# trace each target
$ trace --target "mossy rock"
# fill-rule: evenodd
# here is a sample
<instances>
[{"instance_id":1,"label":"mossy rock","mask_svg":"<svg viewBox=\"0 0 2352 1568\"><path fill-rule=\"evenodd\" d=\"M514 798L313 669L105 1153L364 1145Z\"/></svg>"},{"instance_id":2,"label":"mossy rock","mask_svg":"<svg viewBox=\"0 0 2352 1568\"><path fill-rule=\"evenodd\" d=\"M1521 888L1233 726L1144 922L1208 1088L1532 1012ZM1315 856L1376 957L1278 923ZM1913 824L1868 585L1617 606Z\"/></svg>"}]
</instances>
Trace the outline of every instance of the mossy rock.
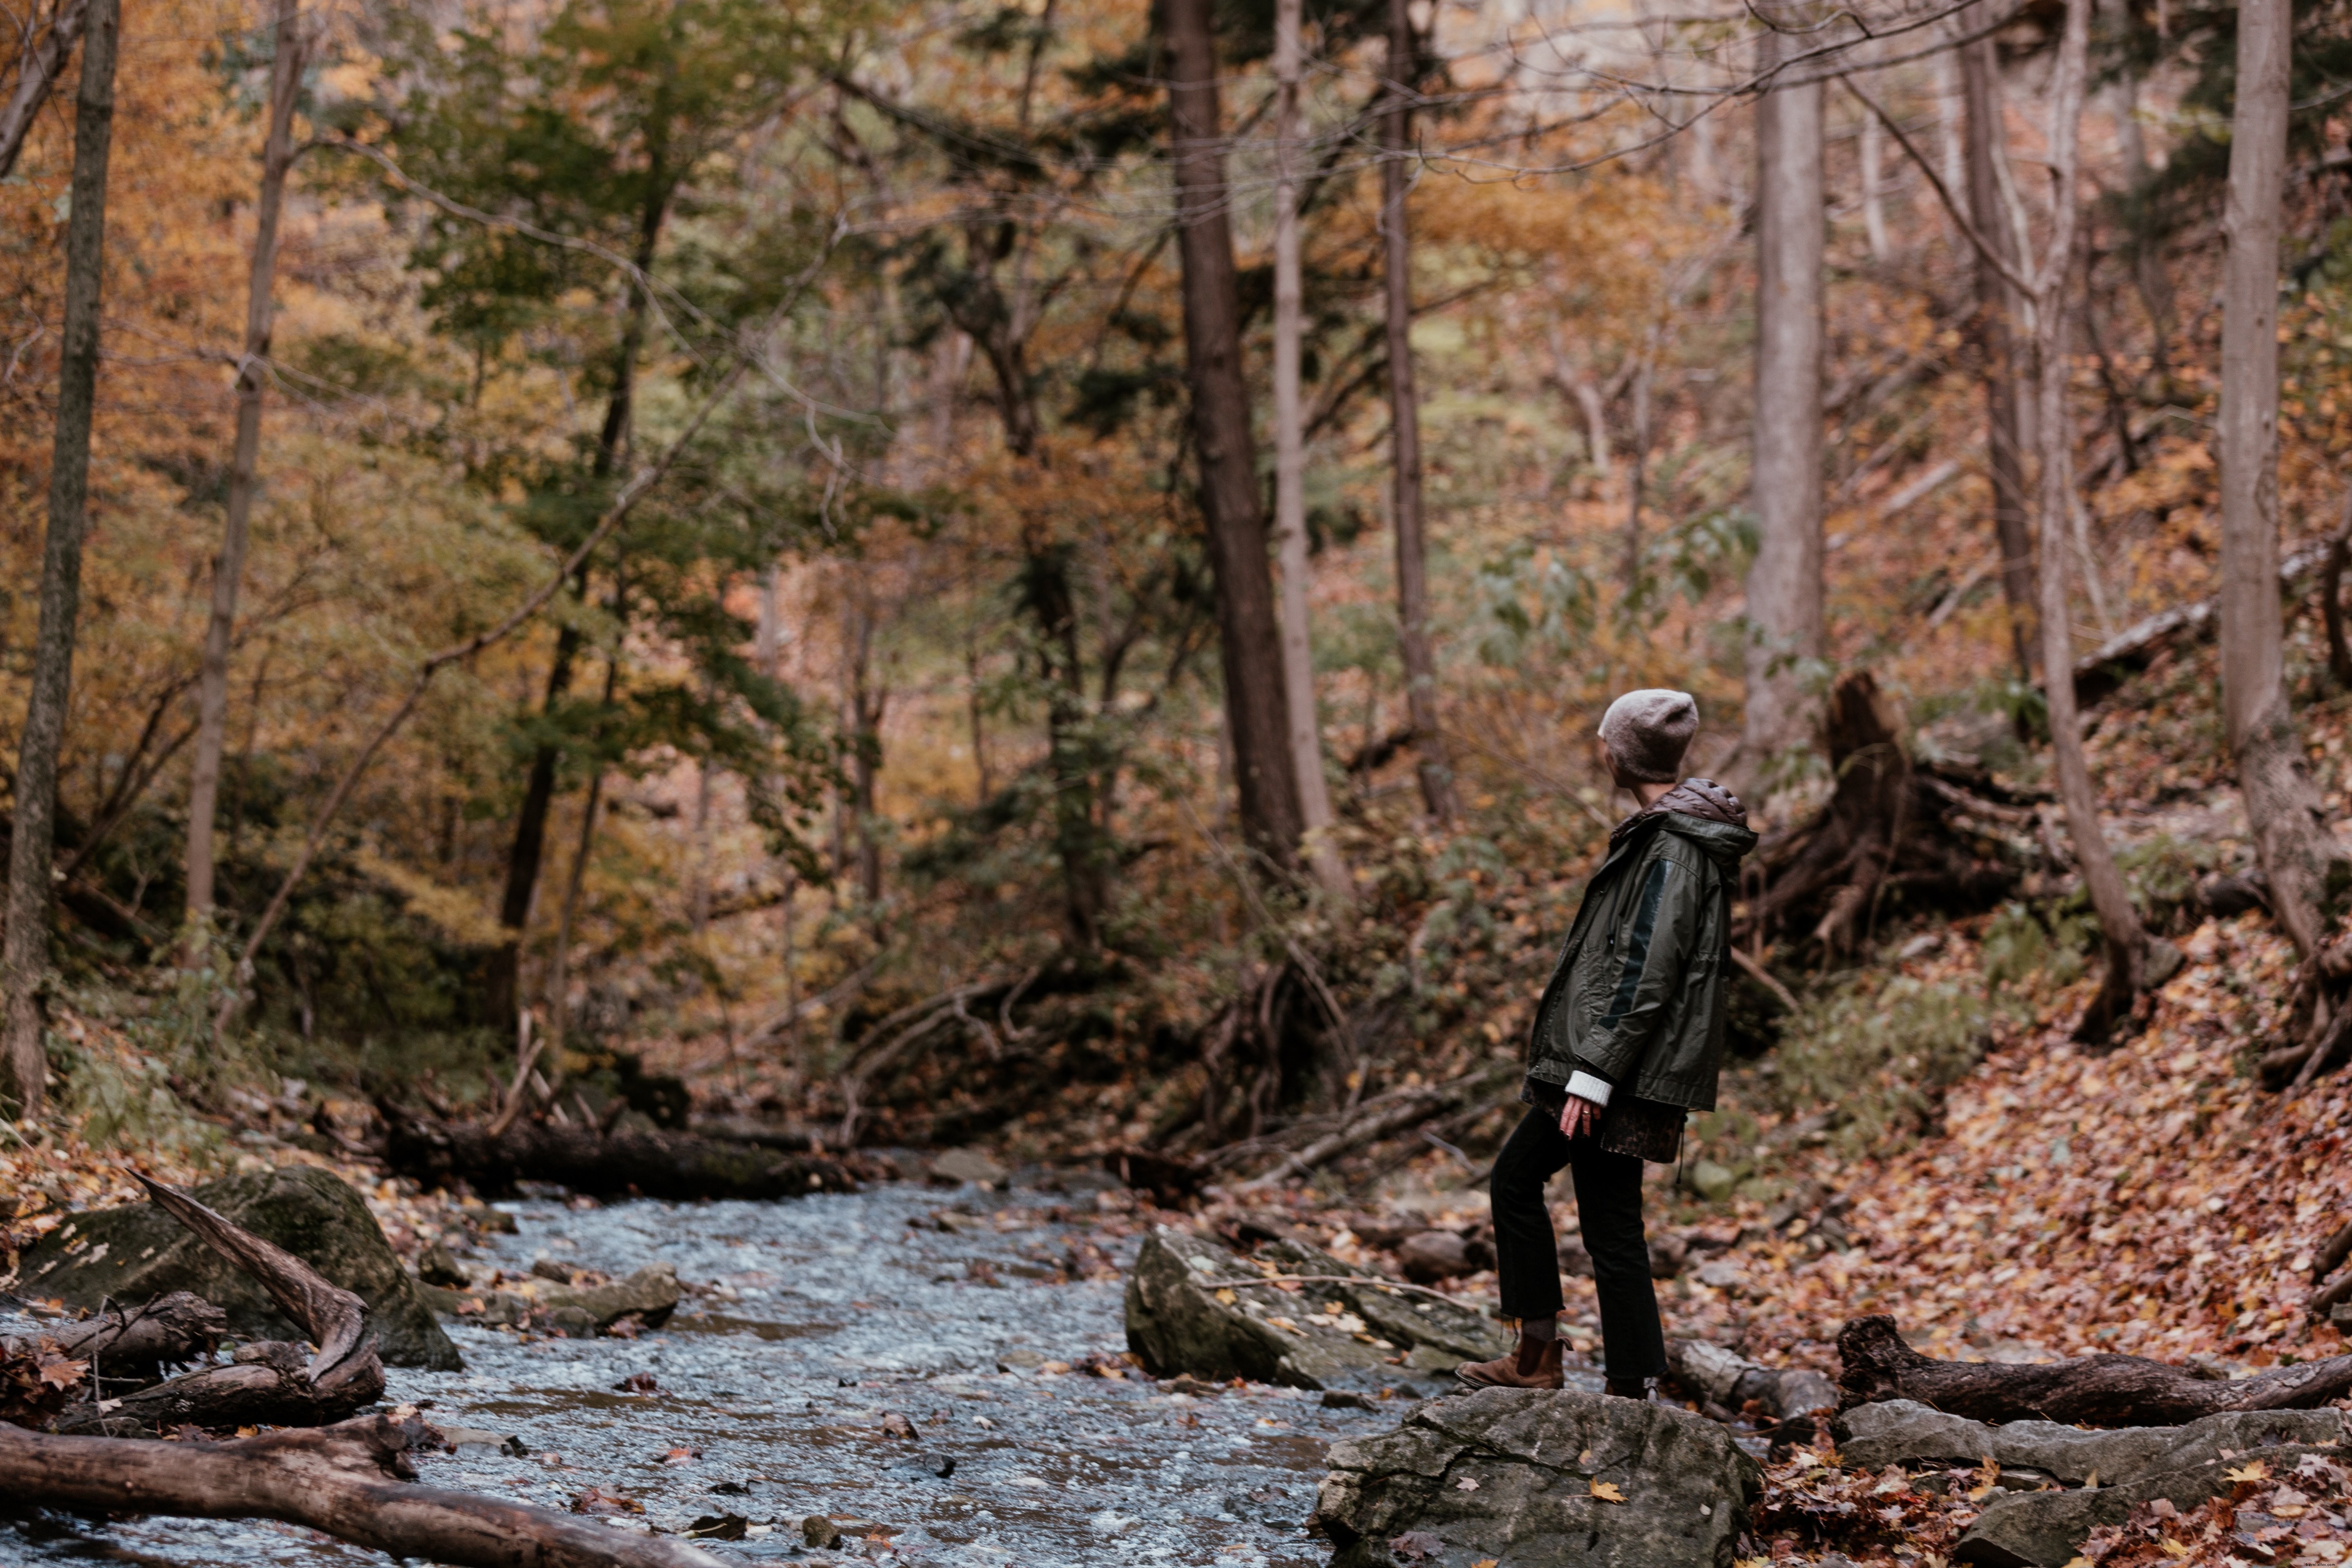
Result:
<instances>
[{"instance_id":1,"label":"mossy rock","mask_svg":"<svg viewBox=\"0 0 2352 1568\"><path fill-rule=\"evenodd\" d=\"M460 1354L436 1321L417 1282L405 1271L359 1193L328 1171L293 1164L272 1171L233 1176L197 1187L191 1194L236 1225L299 1257L330 1282L358 1294L368 1306L368 1325L386 1365L451 1371L463 1369ZM260 1286L150 1203L75 1215L24 1256L15 1290L30 1297L59 1297L69 1306L95 1309L103 1301L136 1305L182 1289L224 1309L232 1331L245 1338L300 1341L306 1337Z\"/></svg>"}]
</instances>

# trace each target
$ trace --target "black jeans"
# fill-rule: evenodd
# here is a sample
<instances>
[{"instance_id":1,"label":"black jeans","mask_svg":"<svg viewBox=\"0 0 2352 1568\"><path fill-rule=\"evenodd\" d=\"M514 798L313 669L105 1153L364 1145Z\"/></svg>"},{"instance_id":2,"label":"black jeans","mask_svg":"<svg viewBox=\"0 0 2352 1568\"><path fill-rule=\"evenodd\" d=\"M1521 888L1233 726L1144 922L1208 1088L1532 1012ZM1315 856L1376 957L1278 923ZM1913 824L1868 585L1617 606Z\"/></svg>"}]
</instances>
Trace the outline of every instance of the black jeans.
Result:
<instances>
[{"instance_id":1,"label":"black jeans","mask_svg":"<svg viewBox=\"0 0 2352 1568\"><path fill-rule=\"evenodd\" d=\"M1571 1141L1559 1131L1556 1118L1539 1108L1529 1110L1497 1156L1489 1183L1503 1315L1514 1319L1540 1319L1557 1313L1563 1305L1555 1235L1544 1194L1547 1183L1564 1167L1571 1169L1582 1239L1591 1258L1601 1315L1606 1374L1612 1379L1655 1377L1667 1373L1663 1330L1651 1274L1642 1212L1643 1162L1634 1156L1604 1152L1591 1133Z\"/></svg>"}]
</instances>

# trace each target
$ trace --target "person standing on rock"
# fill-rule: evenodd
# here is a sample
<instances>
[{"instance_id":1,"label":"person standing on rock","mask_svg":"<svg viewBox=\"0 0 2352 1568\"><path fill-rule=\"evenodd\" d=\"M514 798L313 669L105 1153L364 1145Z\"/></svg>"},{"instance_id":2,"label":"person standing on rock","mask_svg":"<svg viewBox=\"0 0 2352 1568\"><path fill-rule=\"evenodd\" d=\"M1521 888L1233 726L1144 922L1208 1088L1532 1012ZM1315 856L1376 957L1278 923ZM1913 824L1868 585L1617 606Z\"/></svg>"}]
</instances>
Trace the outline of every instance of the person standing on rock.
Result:
<instances>
[{"instance_id":1,"label":"person standing on rock","mask_svg":"<svg viewBox=\"0 0 2352 1568\"><path fill-rule=\"evenodd\" d=\"M1461 1365L1456 1377L1474 1387L1562 1388L1558 1319L1563 1299L1546 1184L1564 1167L1572 1173L1580 1226L1599 1296L1607 1393L1639 1399L1667 1368L1642 1213L1643 1163L1675 1160L1687 1110L1713 1109L1724 1047L1724 973L1729 963L1730 907L1740 860L1758 842L1738 799L1707 779L1675 780L1699 720L1695 700L1686 692L1654 689L1626 692L1609 707L1598 731L1612 777L1636 795L1639 810L1614 827L1605 859L1588 885L1529 1030L1522 1100L1532 1107L1497 1156L1490 1184L1503 1318L1517 1331L1517 1347L1497 1360Z\"/></svg>"}]
</instances>

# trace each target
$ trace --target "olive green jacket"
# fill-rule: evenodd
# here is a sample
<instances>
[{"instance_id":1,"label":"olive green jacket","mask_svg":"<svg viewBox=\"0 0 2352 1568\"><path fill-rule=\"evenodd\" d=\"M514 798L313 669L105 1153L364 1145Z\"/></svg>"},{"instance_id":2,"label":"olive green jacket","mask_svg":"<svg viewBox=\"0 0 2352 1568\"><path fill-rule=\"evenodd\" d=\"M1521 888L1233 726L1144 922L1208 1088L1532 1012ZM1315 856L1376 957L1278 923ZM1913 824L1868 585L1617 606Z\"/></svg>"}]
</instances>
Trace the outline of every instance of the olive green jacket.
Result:
<instances>
[{"instance_id":1,"label":"olive green jacket","mask_svg":"<svg viewBox=\"0 0 2352 1568\"><path fill-rule=\"evenodd\" d=\"M1737 798L1706 780L1691 779L1612 832L1610 852L1589 883L1529 1029L1527 1077L1559 1092L1580 1069L1643 1100L1697 1110L1714 1108L1725 1039L1724 971L1728 963L1730 905L1740 859L1758 841Z\"/></svg>"}]
</instances>

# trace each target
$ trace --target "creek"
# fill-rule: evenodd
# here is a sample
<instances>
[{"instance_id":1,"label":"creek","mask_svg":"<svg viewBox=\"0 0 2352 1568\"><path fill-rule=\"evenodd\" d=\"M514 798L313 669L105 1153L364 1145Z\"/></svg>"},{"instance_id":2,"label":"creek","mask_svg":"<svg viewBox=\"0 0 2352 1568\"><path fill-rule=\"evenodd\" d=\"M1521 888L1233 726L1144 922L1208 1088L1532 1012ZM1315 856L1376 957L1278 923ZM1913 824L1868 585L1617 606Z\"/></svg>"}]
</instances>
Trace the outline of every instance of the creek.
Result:
<instances>
[{"instance_id":1,"label":"creek","mask_svg":"<svg viewBox=\"0 0 2352 1568\"><path fill-rule=\"evenodd\" d=\"M1003 1193L896 1184L778 1204L625 1202L594 1208L548 1197L505 1203L516 1233L486 1237L470 1267L523 1274L538 1258L619 1276L655 1261L671 1263L690 1292L667 1324L634 1340L529 1337L452 1321L467 1369L446 1374L393 1369L387 1398L426 1405L431 1421L519 1438L520 1455L480 1444L419 1458L422 1479L563 1509L599 1488L643 1509L617 1516L614 1527L677 1532L731 1513L747 1522L743 1539L702 1542L721 1560L1022 1568L1139 1564L1319 1568L1329 1551L1304 1532L1328 1441L1391 1427L1403 1409L1325 1408L1318 1394L1255 1385L1198 1397L1083 1369L1125 1352L1121 1279L1069 1268L1097 1248L1123 1272L1140 1240L1123 1194L1041 1180ZM105 1521L38 1514L0 1519L0 1563L201 1564L389 1563L391 1559L276 1522L132 1519ZM807 1545L802 1521L824 1514L843 1532L837 1547ZM890 1414L912 1423L912 1438L885 1432Z\"/></svg>"}]
</instances>

